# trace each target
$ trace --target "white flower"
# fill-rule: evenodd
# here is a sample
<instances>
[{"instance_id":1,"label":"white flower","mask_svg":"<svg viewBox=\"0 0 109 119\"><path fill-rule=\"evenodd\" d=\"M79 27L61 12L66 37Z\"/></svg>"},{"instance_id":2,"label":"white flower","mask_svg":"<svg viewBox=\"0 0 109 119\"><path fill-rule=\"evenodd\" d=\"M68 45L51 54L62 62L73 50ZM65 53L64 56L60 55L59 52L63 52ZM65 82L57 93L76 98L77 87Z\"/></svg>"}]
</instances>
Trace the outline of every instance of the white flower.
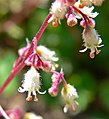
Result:
<instances>
[{"instance_id":1,"label":"white flower","mask_svg":"<svg viewBox=\"0 0 109 119\"><path fill-rule=\"evenodd\" d=\"M90 7L85 7L87 6L83 7L84 8L80 9L82 12L83 13L89 17L94 18L100 13L95 12L93 14L92 12L94 8L94 6Z\"/></svg>"},{"instance_id":2,"label":"white flower","mask_svg":"<svg viewBox=\"0 0 109 119\"><path fill-rule=\"evenodd\" d=\"M75 4L75 8L76 6L83 14L87 15L87 17L95 18L99 13L95 12L94 13L92 12L94 8L94 6L88 7L90 6L85 6L81 8L79 6L82 4L80 2L76 2ZM76 16L76 18L81 19L82 17L83 16L79 13L74 11L74 12Z\"/></svg>"},{"instance_id":3,"label":"white flower","mask_svg":"<svg viewBox=\"0 0 109 119\"><path fill-rule=\"evenodd\" d=\"M67 9L67 8L66 4L62 1L61 0L57 0L53 3L52 4L50 11L51 12L53 16L51 18L48 22L51 22L54 18L58 18L57 19L59 22L60 24L60 19L63 19L65 16Z\"/></svg>"},{"instance_id":4,"label":"white flower","mask_svg":"<svg viewBox=\"0 0 109 119\"><path fill-rule=\"evenodd\" d=\"M37 70L32 66L30 70L28 70L24 77L23 83L21 88L20 86L18 90L18 91L22 93L23 92L28 91L28 95L26 99L28 101L32 100L31 92L34 96L35 96L34 101L38 101L38 99L36 95L36 91L37 92L41 94L45 94L45 92L41 92L39 91L41 83L40 80L40 76Z\"/></svg>"},{"instance_id":5,"label":"white flower","mask_svg":"<svg viewBox=\"0 0 109 119\"><path fill-rule=\"evenodd\" d=\"M60 59L54 56L56 54L55 51L52 51L47 48L44 46L41 45L37 47L37 50L39 54L44 61L58 61Z\"/></svg>"},{"instance_id":6,"label":"white flower","mask_svg":"<svg viewBox=\"0 0 109 119\"><path fill-rule=\"evenodd\" d=\"M50 63L52 69L55 70L55 68L59 67L58 66L58 64L54 64L56 63L54 62L59 60L59 58L54 56L56 55L55 51L52 51L47 48L44 46L41 45L37 47L37 51L40 56L41 56L42 60L47 61Z\"/></svg>"},{"instance_id":7,"label":"white flower","mask_svg":"<svg viewBox=\"0 0 109 119\"><path fill-rule=\"evenodd\" d=\"M90 49L91 50L90 55L91 58L94 58L95 55L93 54L96 53L97 54L101 51L97 49L97 47L101 47L104 45L99 45L102 43L102 39L100 37L97 33L95 29L89 26L85 28L83 32L83 37L84 41L82 42L84 42L84 46L87 47L83 50L80 50L80 52L84 52L88 49Z\"/></svg>"},{"instance_id":8,"label":"white flower","mask_svg":"<svg viewBox=\"0 0 109 119\"><path fill-rule=\"evenodd\" d=\"M63 98L64 98L64 99L66 103L65 108L64 106L64 111L65 113L70 110L71 110L72 107L73 111L76 111L76 106L79 104L74 100L78 98L78 95L75 88L71 85L70 84L66 84L62 89L61 93Z\"/></svg>"}]
</instances>

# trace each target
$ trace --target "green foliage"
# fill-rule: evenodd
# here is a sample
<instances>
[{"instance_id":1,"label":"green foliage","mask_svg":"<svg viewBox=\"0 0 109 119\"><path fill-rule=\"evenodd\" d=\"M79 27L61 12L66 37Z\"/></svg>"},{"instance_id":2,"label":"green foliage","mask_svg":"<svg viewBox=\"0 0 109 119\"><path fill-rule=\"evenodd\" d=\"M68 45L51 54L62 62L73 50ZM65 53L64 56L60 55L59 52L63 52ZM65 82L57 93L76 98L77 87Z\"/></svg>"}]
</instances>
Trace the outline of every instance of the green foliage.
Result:
<instances>
[{"instance_id":1,"label":"green foliage","mask_svg":"<svg viewBox=\"0 0 109 119\"><path fill-rule=\"evenodd\" d=\"M13 65L13 61L14 62L16 57L14 53L10 51L8 51L8 50L4 52L0 55L3 57L0 57L0 84L1 86L6 79L10 73L11 69ZM8 96L13 95L13 93L15 93L18 87L18 83L17 76L16 78L11 81L11 82L7 87L4 92L4 93L5 96L10 95Z\"/></svg>"}]
</instances>

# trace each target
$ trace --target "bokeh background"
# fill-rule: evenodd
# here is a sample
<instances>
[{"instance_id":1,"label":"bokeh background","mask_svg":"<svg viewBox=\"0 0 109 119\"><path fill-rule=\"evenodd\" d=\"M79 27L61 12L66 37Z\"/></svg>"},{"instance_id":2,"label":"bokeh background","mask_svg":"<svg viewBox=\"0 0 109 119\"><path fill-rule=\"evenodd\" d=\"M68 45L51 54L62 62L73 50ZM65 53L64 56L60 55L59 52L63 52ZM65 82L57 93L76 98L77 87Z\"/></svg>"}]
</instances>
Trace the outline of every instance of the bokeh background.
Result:
<instances>
[{"instance_id":1,"label":"bokeh background","mask_svg":"<svg viewBox=\"0 0 109 119\"><path fill-rule=\"evenodd\" d=\"M38 95L39 99L39 103L33 102L25 102L26 94L20 94L17 90L20 85L23 78L23 74L26 72L26 68L20 72L12 82L8 86L0 97L0 103L6 111L7 110L18 108L23 111L28 112L34 112L35 114L42 115L44 119L109 119L109 8L108 10L109 4L109 0L105 0L104 4L99 7L95 7L94 11L96 11L100 14L95 18L96 22L96 28L98 32L101 36L103 40L104 47L100 48L103 51L93 59L89 59L89 51L83 53L79 53L79 49L83 49L82 44L83 44L81 35L83 30L79 25L79 24L71 28L66 25L66 20L63 20L59 26L54 29L50 23L38 43L46 46L51 49L56 51L58 57L60 58L59 65L64 68L65 77L68 82L76 87L79 94L79 100L78 98L79 106L76 113L70 112L66 114L63 113L62 109L65 103L62 101L60 93L57 98L53 98L47 94L43 95ZM27 37L31 41L34 36L37 32L48 13L51 4L53 0L0 0L0 86L1 86L9 74L11 70L13 62L18 57L17 50L22 47L26 45L25 40ZM42 83L42 87L44 90L49 88L51 84L51 74L47 74L41 71Z\"/></svg>"}]
</instances>

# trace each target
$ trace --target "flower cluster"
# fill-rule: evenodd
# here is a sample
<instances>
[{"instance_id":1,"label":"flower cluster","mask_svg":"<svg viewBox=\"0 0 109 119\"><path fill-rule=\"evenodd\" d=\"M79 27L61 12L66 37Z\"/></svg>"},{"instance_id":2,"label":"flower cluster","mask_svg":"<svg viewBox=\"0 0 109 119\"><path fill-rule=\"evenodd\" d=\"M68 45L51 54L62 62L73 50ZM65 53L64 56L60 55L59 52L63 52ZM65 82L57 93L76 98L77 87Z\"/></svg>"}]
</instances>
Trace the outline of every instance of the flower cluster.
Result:
<instances>
[{"instance_id":1,"label":"flower cluster","mask_svg":"<svg viewBox=\"0 0 109 119\"><path fill-rule=\"evenodd\" d=\"M73 0L55 0L55 1L52 5L50 10L52 14L52 16L48 22L51 22L52 20L52 24L55 28L56 27L62 18L63 20L65 16L67 20L67 25L72 27L78 23L78 20L76 19L81 19L80 24L84 29L82 35L83 40L85 49L84 50L80 50L80 52L84 52L88 49L90 49L90 58L94 58L95 57L95 53L97 54L101 51L96 48L103 46L102 44L101 46L102 40L99 35L96 31L94 27L95 27L95 23L94 18L99 14L96 12L93 13L94 7L93 5L98 6L102 5L102 4L104 0L77 0L79 1Z\"/></svg>"},{"instance_id":2,"label":"flower cluster","mask_svg":"<svg viewBox=\"0 0 109 119\"><path fill-rule=\"evenodd\" d=\"M60 73L55 70L59 67L57 63L56 63L59 59L56 55L55 51L52 51L44 46L41 45L37 46L38 42L39 41L42 34L46 28L48 24L48 23L52 22L52 24L54 27L58 26L58 22L60 24L62 19L66 18L67 20L67 25L72 27L78 23L78 18L80 22L80 24L84 29L82 35L83 40L85 49L84 50L80 50L80 52L85 52L88 48L90 51L90 57L93 58L95 57L95 54L97 54L101 51L96 48L102 47L104 45L101 45L102 41L99 34L96 32L95 27L95 23L94 18L99 14L96 12L93 13L94 6L93 5L99 6L102 4L103 0L77 0L79 1L73 0L55 0L52 4L50 10L50 12L45 20L42 25L38 32L33 39L31 43L30 43L27 38L27 46L18 50L19 57L15 62L13 66L12 70L10 74L0 89L0 93L4 92L3 91L12 79L26 66L30 67L30 68L25 74L22 83L21 87L19 87L18 91L22 93L24 92L28 92L27 98L26 99L27 101L31 101L33 96L34 96L34 101L38 101L37 94L37 93L41 94L45 94L46 92L47 91L41 92L40 93L41 85L45 85L41 83L41 79L43 79L40 75L39 70L45 71L46 73L48 72L52 74L51 78L52 82L51 86L48 90L49 94L52 96L57 96L59 91L58 88L60 83L64 83L61 92L62 98L65 100L66 104L64 108L65 113L70 110L76 111L76 107L78 104L76 100L78 98L78 94L75 88L71 85L67 83L64 77L64 73L62 67Z\"/></svg>"}]
</instances>

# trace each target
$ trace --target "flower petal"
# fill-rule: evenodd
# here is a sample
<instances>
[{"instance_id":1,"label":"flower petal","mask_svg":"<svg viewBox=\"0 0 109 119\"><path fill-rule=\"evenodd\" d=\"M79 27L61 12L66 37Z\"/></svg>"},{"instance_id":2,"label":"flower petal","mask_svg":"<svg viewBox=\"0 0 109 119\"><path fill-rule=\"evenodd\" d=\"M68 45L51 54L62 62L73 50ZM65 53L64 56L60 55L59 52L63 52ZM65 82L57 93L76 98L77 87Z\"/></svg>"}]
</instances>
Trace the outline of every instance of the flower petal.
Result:
<instances>
[{"instance_id":1,"label":"flower petal","mask_svg":"<svg viewBox=\"0 0 109 119\"><path fill-rule=\"evenodd\" d=\"M87 51L87 48L84 49L79 51L79 52L83 52Z\"/></svg>"}]
</instances>

